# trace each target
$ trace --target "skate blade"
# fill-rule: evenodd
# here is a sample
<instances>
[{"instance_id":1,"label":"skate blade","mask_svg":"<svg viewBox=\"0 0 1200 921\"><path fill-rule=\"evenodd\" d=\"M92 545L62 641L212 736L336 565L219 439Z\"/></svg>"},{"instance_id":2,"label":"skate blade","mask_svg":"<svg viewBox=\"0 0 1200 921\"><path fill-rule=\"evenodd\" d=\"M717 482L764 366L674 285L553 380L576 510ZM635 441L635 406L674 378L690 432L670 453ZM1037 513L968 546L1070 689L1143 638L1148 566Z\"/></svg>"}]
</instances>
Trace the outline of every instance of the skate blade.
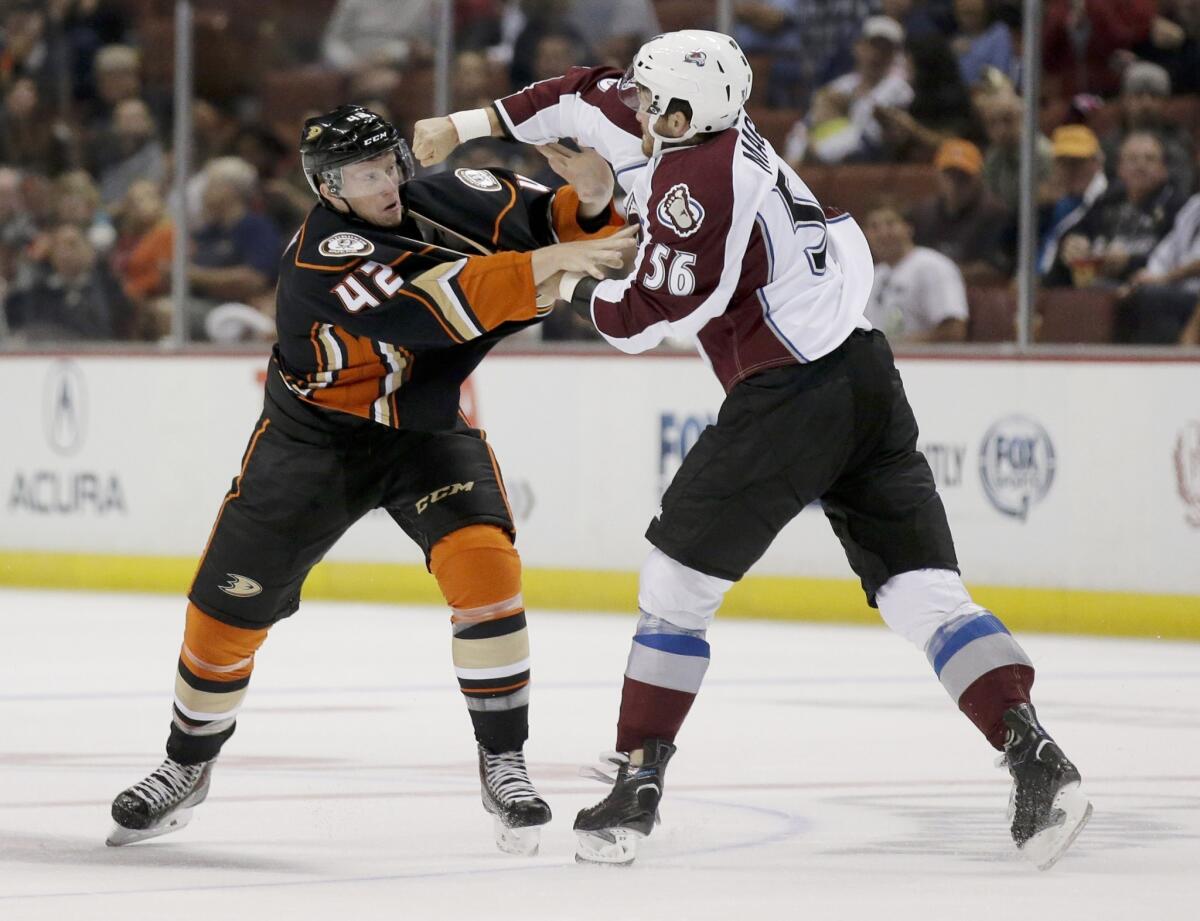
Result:
<instances>
[{"instance_id":1,"label":"skate blade","mask_svg":"<svg viewBox=\"0 0 1200 921\"><path fill-rule=\"evenodd\" d=\"M516 828L509 828L497 816L494 820L495 843L500 851L518 856L529 857L538 855L540 844L540 826L532 826Z\"/></svg>"},{"instance_id":2,"label":"skate blade","mask_svg":"<svg viewBox=\"0 0 1200 921\"><path fill-rule=\"evenodd\" d=\"M1072 784L1059 791L1055 798L1054 808L1064 811L1064 818L1062 822L1035 835L1021 848L1022 854L1037 865L1038 869L1044 871L1050 869L1063 855L1079 835L1092 815L1093 807L1077 784Z\"/></svg>"},{"instance_id":3,"label":"skate blade","mask_svg":"<svg viewBox=\"0 0 1200 921\"><path fill-rule=\"evenodd\" d=\"M643 836L638 832L623 828L614 828L601 831L590 831L576 830L577 839L576 862L620 866L627 866L632 864L636 858L638 843Z\"/></svg>"},{"instance_id":4,"label":"skate blade","mask_svg":"<svg viewBox=\"0 0 1200 921\"><path fill-rule=\"evenodd\" d=\"M190 822L192 808L181 808L172 813L159 823L143 829L131 829L114 823L113 827L106 839L106 845L112 847L118 847L165 835L180 830Z\"/></svg>"}]
</instances>

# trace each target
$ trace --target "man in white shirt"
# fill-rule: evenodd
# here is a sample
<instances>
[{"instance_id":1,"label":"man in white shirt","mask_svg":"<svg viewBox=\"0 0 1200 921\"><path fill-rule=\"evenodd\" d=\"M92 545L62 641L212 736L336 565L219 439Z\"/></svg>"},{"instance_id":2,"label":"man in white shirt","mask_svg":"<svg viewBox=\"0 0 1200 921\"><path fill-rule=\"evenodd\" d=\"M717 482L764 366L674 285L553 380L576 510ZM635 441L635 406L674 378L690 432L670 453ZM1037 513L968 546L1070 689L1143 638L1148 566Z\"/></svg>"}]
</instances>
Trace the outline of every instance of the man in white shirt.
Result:
<instances>
[{"instance_id":1,"label":"man in white shirt","mask_svg":"<svg viewBox=\"0 0 1200 921\"><path fill-rule=\"evenodd\" d=\"M848 143L840 159L868 157L881 147L883 139L882 129L876 117L877 107L906 109L913 103L914 93L904 75L901 54L904 42L904 29L898 22L886 16L872 16L864 22L861 35L854 48L855 69L827 84L819 94L842 101L850 124L845 133L854 140Z\"/></svg>"},{"instance_id":2,"label":"man in white shirt","mask_svg":"<svg viewBox=\"0 0 1200 921\"><path fill-rule=\"evenodd\" d=\"M894 206L884 205L872 209L866 216L864 230L876 261L875 278L871 296L865 312L874 327L883 331L891 341L928 342L962 341L966 338L968 310L965 286L961 272L952 260L933 249L914 245L912 226Z\"/></svg>"}]
</instances>

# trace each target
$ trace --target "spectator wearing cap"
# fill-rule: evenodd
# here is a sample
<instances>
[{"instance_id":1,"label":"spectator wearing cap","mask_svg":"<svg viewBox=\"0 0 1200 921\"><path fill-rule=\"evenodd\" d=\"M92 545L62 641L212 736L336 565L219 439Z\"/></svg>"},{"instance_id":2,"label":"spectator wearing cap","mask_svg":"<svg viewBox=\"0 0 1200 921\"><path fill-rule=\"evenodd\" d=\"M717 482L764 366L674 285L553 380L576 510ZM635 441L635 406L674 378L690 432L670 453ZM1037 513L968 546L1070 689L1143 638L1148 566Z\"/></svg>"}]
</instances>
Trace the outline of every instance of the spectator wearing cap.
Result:
<instances>
[{"instance_id":1,"label":"spectator wearing cap","mask_svg":"<svg viewBox=\"0 0 1200 921\"><path fill-rule=\"evenodd\" d=\"M1077 225L1062 238L1055 264L1046 279L1047 285L1072 285L1076 287L1099 285L1113 286L1130 279L1145 267L1152 251L1168 233L1184 199L1175 189L1168 174L1162 144L1154 133L1134 132L1127 137L1121 147L1117 172L1119 180L1087 212Z\"/></svg>"},{"instance_id":2,"label":"spectator wearing cap","mask_svg":"<svg viewBox=\"0 0 1200 921\"><path fill-rule=\"evenodd\" d=\"M1068 97L1080 93L1095 93L1110 97L1118 88L1118 78L1112 64L1119 53L1141 43L1148 37L1159 0L1046 0L1044 21L1043 63L1047 86L1053 96Z\"/></svg>"},{"instance_id":3,"label":"spectator wearing cap","mask_svg":"<svg viewBox=\"0 0 1200 921\"><path fill-rule=\"evenodd\" d=\"M1011 75L1014 65L1014 50L1010 30L1004 23L993 19L989 3L985 0L954 0L954 14L958 32L951 44L957 57L963 81L971 87L981 79L988 67L1006 75Z\"/></svg>"},{"instance_id":4,"label":"spectator wearing cap","mask_svg":"<svg viewBox=\"0 0 1200 921\"><path fill-rule=\"evenodd\" d=\"M830 97L827 101L831 108L846 111L852 135L842 159L875 159L882 154L883 130L876 116L876 109L887 108L905 109L913 102L913 92L904 75L900 54L904 41L903 28L895 20L882 16L873 16L864 21L860 38L854 45L855 69L835 79L819 92Z\"/></svg>"},{"instance_id":5,"label":"spectator wearing cap","mask_svg":"<svg viewBox=\"0 0 1200 921\"><path fill-rule=\"evenodd\" d=\"M934 197L917 205L911 213L915 244L936 249L958 264L968 284L994 284L1006 281L1012 275L1014 258L1012 215L1003 204L988 193L982 180L983 156L977 145L961 139L950 139L940 146L934 160L938 175L938 191Z\"/></svg>"},{"instance_id":6,"label":"spectator wearing cap","mask_svg":"<svg viewBox=\"0 0 1200 921\"><path fill-rule=\"evenodd\" d=\"M966 292L962 274L953 261L935 249L914 245L912 224L892 205L880 205L868 212L863 227L876 262L875 276L866 315L874 327L881 330L893 341L922 342L962 341L966 338L968 311Z\"/></svg>"},{"instance_id":7,"label":"spectator wearing cap","mask_svg":"<svg viewBox=\"0 0 1200 921\"><path fill-rule=\"evenodd\" d=\"M1152 251L1145 267L1133 275L1127 287L1121 291L1123 298L1118 310L1115 338L1120 342L1151 344L1172 344L1180 341L1190 318L1200 309L1200 193L1189 199L1177 215L1170 231Z\"/></svg>"},{"instance_id":8,"label":"spectator wearing cap","mask_svg":"<svg viewBox=\"0 0 1200 921\"><path fill-rule=\"evenodd\" d=\"M984 182L989 191L1014 213L1018 210L1021 192L1020 166L1022 157L1021 142L1024 100L1005 84L993 92L981 94L978 98L977 106L982 118L988 142L984 163ZM1035 152L1035 177L1038 203L1048 203L1051 197L1048 184L1052 170L1052 142L1039 132L1036 139Z\"/></svg>"},{"instance_id":9,"label":"spectator wearing cap","mask_svg":"<svg viewBox=\"0 0 1200 921\"><path fill-rule=\"evenodd\" d=\"M1164 148L1168 170L1177 189L1188 193L1192 190L1195 176L1193 165L1193 141L1185 127L1169 119L1165 104L1171 93L1171 83L1167 72L1158 65L1146 62L1139 62L1128 66L1123 77L1120 104L1121 124L1101 140L1112 179L1112 171L1118 161L1117 153L1124 140L1132 132L1152 132L1158 137Z\"/></svg>"},{"instance_id":10,"label":"spectator wearing cap","mask_svg":"<svg viewBox=\"0 0 1200 921\"><path fill-rule=\"evenodd\" d=\"M1054 131L1051 140L1054 163L1053 184L1060 195L1052 206L1046 221L1047 229L1041 240L1039 252L1039 274L1046 275L1053 266L1060 240L1078 223L1097 200L1108 190L1108 180L1104 170L1104 157L1097 137L1091 129L1081 124L1062 125Z\"/></svg>"}]
</instances>

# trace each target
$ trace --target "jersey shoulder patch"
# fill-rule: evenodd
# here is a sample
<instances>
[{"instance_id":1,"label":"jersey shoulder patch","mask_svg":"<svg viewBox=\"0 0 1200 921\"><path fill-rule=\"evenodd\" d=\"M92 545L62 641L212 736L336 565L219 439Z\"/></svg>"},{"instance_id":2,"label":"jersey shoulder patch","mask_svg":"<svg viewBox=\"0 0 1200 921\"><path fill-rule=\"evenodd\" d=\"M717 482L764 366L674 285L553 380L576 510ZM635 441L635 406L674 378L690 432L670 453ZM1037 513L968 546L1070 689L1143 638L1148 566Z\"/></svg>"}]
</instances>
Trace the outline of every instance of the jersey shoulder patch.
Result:
<instances>
[{"instance_id":1,"label":"jersey shoulder patch","mask_svg":"<svg viewBox=\"0 0 1200 921\"><path fill-rule=\"evenodd\" d=\"M482 169L459 168L455 170L455 176L467 186L482 191L500 191L502 187L500 182L495 175L488 170Z\"/></svg>"},{"instance_id":2,"label":"jersey shoulder patch","mask_svg":"<svg viewBox=\"0 0 1200 921\"><path fill-rule=\"evenodd\" d=\"M705 210L699 201L693 196L687 183L676 183L669 188L658 203L656 214L661 224L672 230L680 237L689 237L699 230L705 216Z\"/></svg>"},{"instance_id":3,"label":"jersey shoulder patch","mask_svg":"<svg viewBox=\"0 0 1200 921\"><path fill-rule=\"evenodd\" d=\"M322 240L318 248L320 254L329 257L343 257L347 256L362 257L372 254L375 250L374 244L360 235L350 232L339 232L331 235Z\"/></svg>"}]
</instances>

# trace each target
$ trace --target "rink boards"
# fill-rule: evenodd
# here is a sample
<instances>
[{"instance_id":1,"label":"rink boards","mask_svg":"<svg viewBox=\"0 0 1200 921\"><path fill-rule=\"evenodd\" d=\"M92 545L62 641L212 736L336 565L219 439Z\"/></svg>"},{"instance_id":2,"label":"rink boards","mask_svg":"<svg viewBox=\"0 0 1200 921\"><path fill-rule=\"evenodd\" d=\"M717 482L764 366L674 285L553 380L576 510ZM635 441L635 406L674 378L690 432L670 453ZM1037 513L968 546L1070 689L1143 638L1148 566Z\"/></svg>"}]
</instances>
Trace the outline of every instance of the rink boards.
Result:
<instances>
[{"instance_id":1,"label":"rink boards","mask_svg":"<svg viewBox=\"0 0 1200 921\"><path fill-rule=\"evenodd\" d=\"M930 460L951 520L964 577L982 602L1002 611L1012 626L1053 631L1200 637L1200 363L1185 361L982 360L911 358L899 364L921 427L920 446ZM0 458L0 584L179 591L186 588L260 408L265 358L166 355L6 356L0 363L0 384L11 397L0 412L6 444ZM708 370L694 356L498 355L491 356L469 384L463 405L489 436L504 470L527 570L526 595L530 605L628 610L636 604L636 572L648 548L642 535L666 484L705 425L714 421L722 394ZM727 603L724 615L856 621L874 620L820 509L813 506L793 522ZM376 513L355 526L311 577L305 597L436 602L439 595L417 552L385 513Z\"/></svg>"}]
</instances>

